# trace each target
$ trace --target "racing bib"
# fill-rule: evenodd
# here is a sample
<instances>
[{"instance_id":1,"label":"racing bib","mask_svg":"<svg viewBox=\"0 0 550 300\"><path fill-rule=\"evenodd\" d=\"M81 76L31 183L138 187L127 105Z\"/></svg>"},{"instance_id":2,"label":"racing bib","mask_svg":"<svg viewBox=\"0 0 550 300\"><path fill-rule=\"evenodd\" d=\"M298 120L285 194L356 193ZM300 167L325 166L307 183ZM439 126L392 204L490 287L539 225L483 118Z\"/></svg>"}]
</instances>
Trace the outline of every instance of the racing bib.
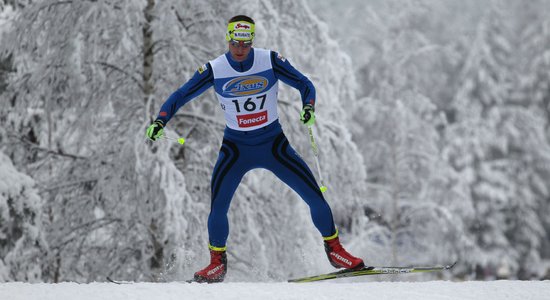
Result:
<instances>
[{"instance_id":1,"label":"racing bib","mask_svg":"<svg viewBox=\"0 0 550 300\"><path fill-rule=\"evenodd\" d=\"M238 72L233 69L229 63L225 54L218 57L210 62L213 71L214 81L214 88L221 107L224 111L227 126L233 130L248 131L264 127L278 119L277 104L278 83L271 65L270 51L258 48L254 48L254 60L253 65L247 72Z\"/></svg>"}]
</instances>

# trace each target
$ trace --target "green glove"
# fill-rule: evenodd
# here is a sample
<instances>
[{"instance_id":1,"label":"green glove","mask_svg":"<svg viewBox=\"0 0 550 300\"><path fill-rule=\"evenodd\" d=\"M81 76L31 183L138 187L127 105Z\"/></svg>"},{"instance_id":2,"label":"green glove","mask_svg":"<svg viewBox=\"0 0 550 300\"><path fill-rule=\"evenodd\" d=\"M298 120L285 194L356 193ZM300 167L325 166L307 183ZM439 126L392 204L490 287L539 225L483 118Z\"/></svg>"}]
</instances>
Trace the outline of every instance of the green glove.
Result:
<instances>
[{"instance_id":1,"label":"green glove","mask_svg":"<svg viewBox=\"0 0 550 300\"><path fill-rule=\"evenodd\" d=\"M303 108L301 112L300 119L305 125L309 126L313 126L314 122L315 124L315 120L314 107L310 104L306 104Z\"/></svg>"},{"instance_id":2,"label":"green glove","mask_svg":"<svg viewBox=\"0 0 550 300\"><path fill-rule=\"evenodd\" d=\"M157 119L149 126L146 132L146 136L153 141L154 141L162 137L163 135L164 122L162 121Z\"/></svg>"}]
</instances>

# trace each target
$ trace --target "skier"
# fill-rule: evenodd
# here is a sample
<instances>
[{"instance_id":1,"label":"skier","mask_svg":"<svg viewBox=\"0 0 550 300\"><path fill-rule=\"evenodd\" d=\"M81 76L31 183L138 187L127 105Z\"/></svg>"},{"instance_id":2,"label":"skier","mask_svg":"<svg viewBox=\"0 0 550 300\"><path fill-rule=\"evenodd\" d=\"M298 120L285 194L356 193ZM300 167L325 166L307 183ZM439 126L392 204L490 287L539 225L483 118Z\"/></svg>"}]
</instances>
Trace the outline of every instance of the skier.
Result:
<instances>
[{"instance_id":1,"label":"skier","mask_svg":"<svg viewBox=\"0 0 550 300\"><path fill-rule=\"evenodd\" d=\"M170 96L162 106L157 118L147 129L147 137L154 141L162 137L165 126L180 107L213 86L225 116L226 124L223 141L211 180L211 209L208 219L209 246L211 260L208 266L194 274L194 280L200 282L222 282L227 271L226 242L229 231L229 227L227 215L232 198L244 174L255 167L268 169L295 191L308 204L314 224L323 237L326 253L331 264L336 268L357 269L364 267L363 260L348 253L339 242L338 231L334 224L331 208L324 198L310 169L289 144L278 120L277 103L278 79L300 91L303 105L300 117L302 123L311 127L315 121L315 88L309 79L294 68L286 58L273 51L251 47L255 34L255 23L249 16L239 15L229 19L226 35L229 51L198 68L193 77Z\"/></svg>"}]
</instances>

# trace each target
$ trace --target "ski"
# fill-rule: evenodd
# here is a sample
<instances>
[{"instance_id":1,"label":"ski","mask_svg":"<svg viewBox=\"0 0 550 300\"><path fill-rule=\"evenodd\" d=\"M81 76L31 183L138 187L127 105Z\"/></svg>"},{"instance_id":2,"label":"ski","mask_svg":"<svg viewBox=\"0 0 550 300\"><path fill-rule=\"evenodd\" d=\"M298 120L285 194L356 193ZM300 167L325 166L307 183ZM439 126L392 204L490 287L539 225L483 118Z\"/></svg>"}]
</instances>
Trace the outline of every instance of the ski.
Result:
<instances>
[{"instance_id":1,"label":"ski","mask_svg":"<svg viewBox=\"0 0 550 300\"><path fill-rule=\"evenodd\" d=\"M127 281L123 281L115 280L108 276L107 275L106 280L109 282L120 285L123 284L131 284L134 282Z\"/></svg>"},{"instance_id":2,"label":"ski","mask_svg":"<svg viewBox=\"0 0 550 300\"><path fill-rule=\"evenodd\" d=\"M452 264L444 266L420 267L365 267L361 269L357 270L343 270L335 272L300 278L292 279L288 280L288 282L297 283L301 283L318 281L341 278L355 277L359 276L378 275L404 274L415 273L421 273L436 272L440 271L449 270L455 266L456 262Z\"/></svg>"},{"instance_id":3,"label":"ski","mask_svg":"<svg viewBox=\"0 0 550 300\"><path fill-rule=\"evenodd\" d=\"M130 284L132 284L136 282L128 281L124 281L112 279L111 277L107 276L106 279L108 282L119 285ZM178 281L176 282L183 283L216 283L214 282L204 282L198 281L194 279L191 279L183 281Z\"/></svg>"}]
</instances>

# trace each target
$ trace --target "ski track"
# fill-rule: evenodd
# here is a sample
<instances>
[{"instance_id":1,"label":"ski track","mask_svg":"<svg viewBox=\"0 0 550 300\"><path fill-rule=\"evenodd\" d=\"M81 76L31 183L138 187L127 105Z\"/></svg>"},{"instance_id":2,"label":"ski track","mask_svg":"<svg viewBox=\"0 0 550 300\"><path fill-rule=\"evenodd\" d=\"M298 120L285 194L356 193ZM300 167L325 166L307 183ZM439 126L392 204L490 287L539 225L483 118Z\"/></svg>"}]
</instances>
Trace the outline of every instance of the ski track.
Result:
<instances>
[{"instance_id":1,"label":"ski track","mask_svg":"<svg viewBox=\"0 0 550 300\"><path fill-rule=\"evenodd\" d=\"M533 300L550 300L550 281L484 281L453 282L445 281L417 282L379 282L343 283L335 281L310 283L254 283L236 282L215 284L181 283L176 282L168 283L136 283L130 284L96 283L82 284L67 282L56 284L48 284L44 283L34 284L17 282L0 284L0 300L95 300L99 299L120 300L125 300L218 299L228 300L267 299L312 299L316 300L357 299L403 299L442 300L456 299L465 300L504 300L508 299Z\"/></svg>"}]
</instances>

